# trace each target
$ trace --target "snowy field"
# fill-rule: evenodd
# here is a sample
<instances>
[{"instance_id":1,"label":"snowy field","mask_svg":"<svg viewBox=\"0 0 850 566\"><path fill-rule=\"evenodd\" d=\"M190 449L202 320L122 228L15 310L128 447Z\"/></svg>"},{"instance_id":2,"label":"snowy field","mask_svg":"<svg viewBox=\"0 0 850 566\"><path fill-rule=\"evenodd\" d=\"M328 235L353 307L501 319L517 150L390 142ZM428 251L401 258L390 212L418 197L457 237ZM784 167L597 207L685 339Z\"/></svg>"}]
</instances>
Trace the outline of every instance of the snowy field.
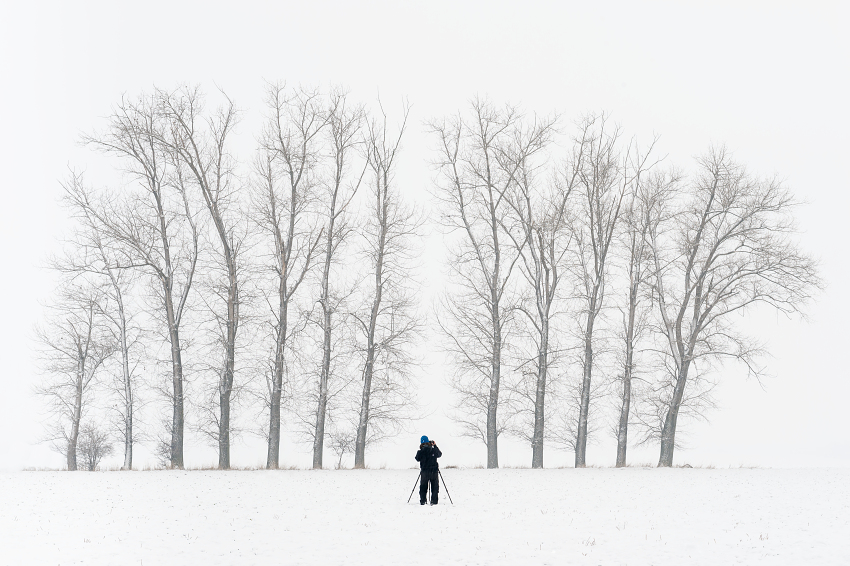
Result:
<instances>
[{"instance_id":1,"label":"snowy field","mask_svg":"<svg viewBox=\"0 0 850 566\"><path fill-rule=\"evenodd\" d=\"M450 504L443 491L440 506L418 506L417 494L406 504L418 470L317 471L168 471L87 473L23 472L0 474L0 563L14 565L100 564L107 565L385 564L404 565L586 564L591 565L778 564L801 565L850 564L850 469L592 469L442 470L455 505Z\"/></svg>"}]
</instances>

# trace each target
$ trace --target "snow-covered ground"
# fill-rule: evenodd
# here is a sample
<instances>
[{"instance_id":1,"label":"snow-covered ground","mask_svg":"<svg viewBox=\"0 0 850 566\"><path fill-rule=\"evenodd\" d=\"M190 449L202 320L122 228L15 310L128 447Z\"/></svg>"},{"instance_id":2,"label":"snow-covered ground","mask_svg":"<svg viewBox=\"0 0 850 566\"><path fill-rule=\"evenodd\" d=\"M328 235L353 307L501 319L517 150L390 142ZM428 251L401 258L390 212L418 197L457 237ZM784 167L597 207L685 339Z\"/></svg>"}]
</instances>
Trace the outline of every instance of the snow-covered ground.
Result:
<instances>
[{"instance_id":1,"label":"snow-covered ground","mask_svg":"<svg viewBox=\"0 0 850 566\"><path fill-rule=\"evenodd\" d=\"M316 471L170 471L86 473L24 472L0 474L0 563L17 565L96 564L112 565L383 564L403 565L586 564L592 565L777 564L802 565L850 564L850 469L535 469L443 469L454 506L442 492L441 505L420 507L416 495L406 504L418 470Z\"/></svg>"}]
</instances>

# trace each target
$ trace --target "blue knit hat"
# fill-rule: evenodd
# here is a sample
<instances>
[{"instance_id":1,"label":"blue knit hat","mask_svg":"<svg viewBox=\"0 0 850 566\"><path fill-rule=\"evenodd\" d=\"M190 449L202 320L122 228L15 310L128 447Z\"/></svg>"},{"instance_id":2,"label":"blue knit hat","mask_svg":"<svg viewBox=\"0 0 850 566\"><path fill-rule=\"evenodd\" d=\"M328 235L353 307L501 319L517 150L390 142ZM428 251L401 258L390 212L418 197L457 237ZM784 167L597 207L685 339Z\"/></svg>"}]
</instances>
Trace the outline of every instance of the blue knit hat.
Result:
<instances>
[{"instance_id":1,"label":"blue knit hat","mask_svg":"<svg viewBox=\"0 0 850 566\"><path fill-rule=\"evenodd\" d=\"M429 441L428 437L424 435L423 435L420 440L421 443L428 443Z\"/></svg>"}]
</instances>

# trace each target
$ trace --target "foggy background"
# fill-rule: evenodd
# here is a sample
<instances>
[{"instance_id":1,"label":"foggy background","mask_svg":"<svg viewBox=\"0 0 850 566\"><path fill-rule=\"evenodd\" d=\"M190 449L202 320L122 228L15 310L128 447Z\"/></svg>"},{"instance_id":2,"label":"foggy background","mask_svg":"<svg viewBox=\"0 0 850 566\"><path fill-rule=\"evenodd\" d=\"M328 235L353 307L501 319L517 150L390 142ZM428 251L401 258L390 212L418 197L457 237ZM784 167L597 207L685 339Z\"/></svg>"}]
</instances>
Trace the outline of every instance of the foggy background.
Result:
<instances>
[{"instance_id":1,"label":"foggy background","mask_svg":"<svg viewBox=\"0 0 850 566\"><path fill-rule=\"evenodd\" d=\"M80 134L100 127L121 95L197 83L209 92L220 86L244 112L235 153L250 158L261 117L264 80L320 86L345 85L357 100L372 103L379 94L392 121L405 96L413 104L396 180L410 200L427 205L434 175L427 161L433 157L422 121L458 112L478 93L497 103L521 103L528 112L562 112L567 123L587 111L605 111L639 141L660 135L656 153L684 169L712 143L725 143L739 161L759 175L779 174L806 205L797 211L803 248L819 256L826 288L807 309L807 322L759 311L747 316L741 328L765 342L771 354L764 389L739 366L725 365L709 423L682 422L684 449L677 450L675 463L774 466L850 466L850 438L844 431L850 376L842 356L847 348L846 320L850 313L846 219L850 201L845 163L850 152L848 67L847 8L839 2L796 4L775 2L619 3L396 2L230 3L215 2L167 3L34 2L0 7L0 99L3 119L0 137L2 277L0 469L62 466L63 458L41 442L43 407L31 390L37 376L33 328L53 290L57 277L44 267L48 254L58 252L69 223L58 201L69 165L96 176L111 166L78 142ZM461 438L446 413L451 401L433 331L422 352L426 362L416 375L420 399L430 416L412 426L410 433L367 450L369 466L409 467L421 433L437 440L445 454L443 464L484 464L485 445ZM422 267L426 307L440 291L445 268L441 234L428 237ZM244 436L232 444L233 466L262 465L266 456L263 439ZM530 465L530 445L500 437L500 465ZM186 467L214 464L217 453L194 435L186 435ZM286 436L281 449L281 463L309 467L310 447ZM588 464L613 465L615 441L601 433L588 449ZM546 466L571 465L573 454L547 445ZM657 462L658 447L630 449L631 463ZM151 445L137 446L136 468L152 462Z\"/></svg>"}]
</instances>

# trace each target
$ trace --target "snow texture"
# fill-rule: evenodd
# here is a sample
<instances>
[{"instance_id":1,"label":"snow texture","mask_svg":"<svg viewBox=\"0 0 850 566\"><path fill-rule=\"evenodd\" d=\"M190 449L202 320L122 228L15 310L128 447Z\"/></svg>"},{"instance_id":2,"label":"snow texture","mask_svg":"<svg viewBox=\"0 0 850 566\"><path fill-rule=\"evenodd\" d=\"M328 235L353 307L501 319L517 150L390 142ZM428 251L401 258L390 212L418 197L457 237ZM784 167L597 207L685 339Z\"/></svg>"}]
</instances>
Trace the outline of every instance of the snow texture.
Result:
<instances>
[{"instance_id":1,"label":"snow texture","mask_svg":"<svg viewBox=\"0 0 850 566\"><path fill-rule=\"evenodd\" d=\"M0 474L0 564L59 565L326 564L430 565L563 564L614 565L849 564L850 555L850 470L844 469L629 469L478 470L443 469L454 506L442 491L440 506L419 506L416 493L406 504L418 470L318 471L170 471L90 473L24 472Z\"/></svg>"}]
</instances>

